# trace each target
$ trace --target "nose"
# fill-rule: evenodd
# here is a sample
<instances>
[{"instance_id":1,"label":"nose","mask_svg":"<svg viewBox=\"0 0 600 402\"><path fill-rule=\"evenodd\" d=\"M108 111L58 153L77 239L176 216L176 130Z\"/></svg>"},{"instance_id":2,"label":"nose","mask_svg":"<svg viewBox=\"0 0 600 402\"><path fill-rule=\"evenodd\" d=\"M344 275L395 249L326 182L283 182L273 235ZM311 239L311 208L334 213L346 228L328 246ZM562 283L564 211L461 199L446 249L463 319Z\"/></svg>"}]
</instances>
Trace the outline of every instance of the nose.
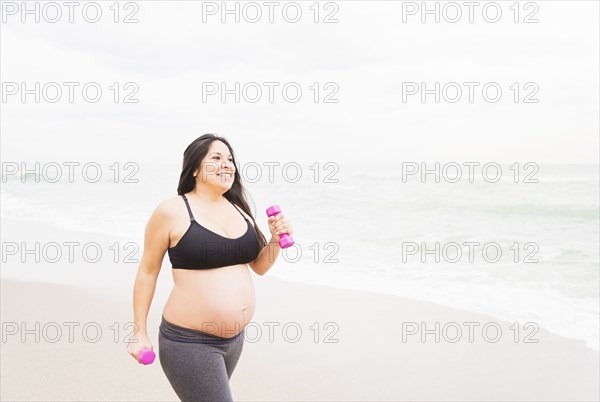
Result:
<instances>
[{"instance_id":1,"label":"nose","mask_svg":"<svg viewBox=\"0 0 600 402\"><path fill-rule=\"evenodd\" d=\"M222 168L228 168L233 171L234 170L234 166L233 162L223 161L222 160L222 165L221 163Z\"/></svg>"}]
</instances>

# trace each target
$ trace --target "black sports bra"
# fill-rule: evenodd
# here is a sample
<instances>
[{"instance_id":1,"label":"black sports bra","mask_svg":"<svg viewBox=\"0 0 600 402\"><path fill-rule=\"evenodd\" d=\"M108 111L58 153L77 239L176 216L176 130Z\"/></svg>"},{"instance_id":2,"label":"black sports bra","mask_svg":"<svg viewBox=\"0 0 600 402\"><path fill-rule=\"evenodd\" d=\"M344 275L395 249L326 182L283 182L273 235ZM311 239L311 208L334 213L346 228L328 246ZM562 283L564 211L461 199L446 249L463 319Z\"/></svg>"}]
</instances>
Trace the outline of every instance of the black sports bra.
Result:
<instances>
[{"instance_id":1,"label":"black sports bra","mask_svg":"<svg viewBox=\"0 0 600 402\"><path fill-rule=\"evenodd\" d=\"M259 245L257 233L246 217L242 214L234 203L230 201L246 221L248 227L246 232L240 237L233 239L222 236L202 226L195 220L185 194L182 194L190 217L190 226L175 246L168 249L169 258L173 269L208 269L247 263L255 260L259 253Z\"/></svg>"}]
</instances>

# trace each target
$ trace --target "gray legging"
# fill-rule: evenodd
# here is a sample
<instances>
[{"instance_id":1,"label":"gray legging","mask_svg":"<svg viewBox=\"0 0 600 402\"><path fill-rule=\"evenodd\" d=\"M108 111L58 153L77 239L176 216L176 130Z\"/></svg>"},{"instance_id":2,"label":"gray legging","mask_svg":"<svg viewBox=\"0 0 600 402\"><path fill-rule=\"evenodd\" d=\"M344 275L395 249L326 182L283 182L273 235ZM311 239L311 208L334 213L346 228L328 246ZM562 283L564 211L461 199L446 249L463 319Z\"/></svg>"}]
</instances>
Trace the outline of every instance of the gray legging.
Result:
<instances>
[{"instance_id":1,"label":"gray legging","mask_svg":"<svg viewBox=\"0 0 600 402\"><path fill-rule=\"evenodd\" d=\"M162 317L162 321L160 325L158 341L159 351L159 361L168 380L181 401L233 401L229 381L242 352L244 341L244 330L232 338L224 338L201 331L179 326L169 322Z\"/></svg>"}]
</instances>

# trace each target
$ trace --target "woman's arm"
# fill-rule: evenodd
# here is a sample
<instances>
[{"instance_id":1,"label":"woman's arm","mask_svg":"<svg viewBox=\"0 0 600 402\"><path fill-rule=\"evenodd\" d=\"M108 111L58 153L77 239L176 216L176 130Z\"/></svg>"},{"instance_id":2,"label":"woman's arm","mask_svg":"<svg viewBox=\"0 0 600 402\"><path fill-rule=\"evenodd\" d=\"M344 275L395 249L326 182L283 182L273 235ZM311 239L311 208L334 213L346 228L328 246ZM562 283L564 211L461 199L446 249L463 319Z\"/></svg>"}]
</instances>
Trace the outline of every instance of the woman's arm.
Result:
<instances>
[{"instance_id":1,"label":"woman's arm","mask_svg":"<svg viewBox=\"0 0 600 402\"><path fill-rule=\"evenodd\" d=\"M163 259L169 245L169 232L167 224L168 213L164 201L155 209L146 226L143 255L138 270L135 281L133 296L133 304L135 331L137 336L147 336L147 317L154 294L157 280L161 267Z\"/></svg>"},{"instance_id":2,"label":"woman's arm","mask_svg":"<svg viewBox=\"0 0 600 402\"><path fill-rule=\"evenodd\" d=\"M256 259L252 262L249 263L249 265L254 272L259 275L264 275L274 264L278 256L280 251L279 242L279 237L272 236L270 240L265 247L263 247Z\"/></svg>"},{"instance_id":3,"label":"woman's arm","mask_svg":"<svg viewBox=\"0 0 600 402\"><path fill-rule=\"evenodd\" d=\"M294 232L291 224L287 217L280 213L275 217L269 217L268 219L269 229L272 236L267 244L260 252L256 259L252 262L249 265L255 273L262 276L273 266L280 252L279 240L282 233L286 233L290 235Z\"/></svg>"}]
</instances>

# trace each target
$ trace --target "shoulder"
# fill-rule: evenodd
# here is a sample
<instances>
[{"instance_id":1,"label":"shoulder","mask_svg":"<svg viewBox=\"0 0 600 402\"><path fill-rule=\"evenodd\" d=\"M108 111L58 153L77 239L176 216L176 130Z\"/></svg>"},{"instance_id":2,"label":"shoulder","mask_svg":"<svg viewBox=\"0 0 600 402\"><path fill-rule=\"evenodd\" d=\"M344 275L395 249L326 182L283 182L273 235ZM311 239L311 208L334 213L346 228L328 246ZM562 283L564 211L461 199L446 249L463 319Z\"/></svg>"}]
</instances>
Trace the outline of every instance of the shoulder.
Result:
<instances>
[{"instance_id":1,"label":"shoulder","mask_svg":"<svg viewBox=\"0 0 600 402\"><path fill-rule=\"evenodd\" d=\"M164 199L158 203L154 210L153 215L158 218L167 219L175 216L180 208L183 201L182 197L179 195L177 195Z\"/></svg>"},{"instance_id":2,"label":"shoulder","mask_svg":"<svg viewBox=\"0 0 600 402\"><path fill-rule=\"evenodd\" d=\"M146 235L150 238L157 236L168 236L171 229L172 223L177 216L177 205L176 207L177 198L182 198L179 196L173 196L159 202L154 209L146 225Z\"/></svg>"}]
</instances>

